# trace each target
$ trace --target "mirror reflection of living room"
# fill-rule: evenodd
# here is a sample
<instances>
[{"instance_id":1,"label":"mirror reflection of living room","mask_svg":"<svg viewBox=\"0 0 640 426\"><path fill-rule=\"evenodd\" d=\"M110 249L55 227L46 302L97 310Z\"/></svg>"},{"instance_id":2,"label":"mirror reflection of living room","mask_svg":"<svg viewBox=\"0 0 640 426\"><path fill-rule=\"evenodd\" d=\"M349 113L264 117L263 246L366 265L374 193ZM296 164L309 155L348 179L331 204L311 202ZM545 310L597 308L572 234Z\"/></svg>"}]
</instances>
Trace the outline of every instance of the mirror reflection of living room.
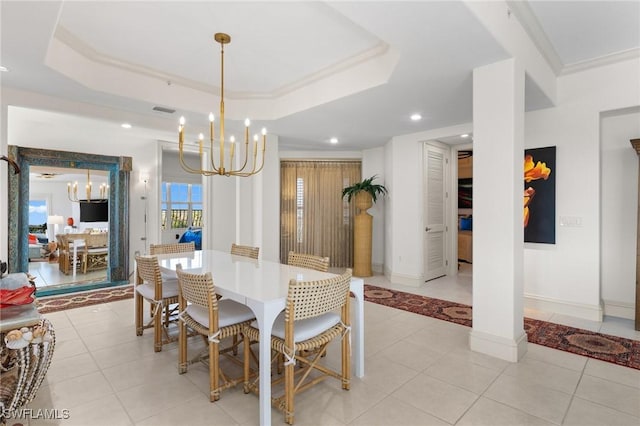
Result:
<instances>
[{"instance_id":1,"label":"mirror reflection of living room","mask_svg":"<svg viewBox=\"0 0 640 426\"><path fill-rule=\"evenodd\" d=\"M73 284L100 282L107 280L109 243L108 199L108 171L91 170L88 178L87 170L36 166L31 166L30 171L29 204L29 233L27 237L29 242L29 273L36 278L36 286L51 288ZM91 194L87 197L87 183L91 181Z\"/></svg>"},{"instance_id":2,"label":"mirror reflection of living room","mask_svg":"<svg viewBox=\"0 0 640 426\"><path fill-rule=\"evenodd\" d=\"M473 155L472 150L460 150L458 153L458 261L459 269L463 268L470 269L473 262L472 241L473 220L472 209Z\"/></svg>"}]
</instances>

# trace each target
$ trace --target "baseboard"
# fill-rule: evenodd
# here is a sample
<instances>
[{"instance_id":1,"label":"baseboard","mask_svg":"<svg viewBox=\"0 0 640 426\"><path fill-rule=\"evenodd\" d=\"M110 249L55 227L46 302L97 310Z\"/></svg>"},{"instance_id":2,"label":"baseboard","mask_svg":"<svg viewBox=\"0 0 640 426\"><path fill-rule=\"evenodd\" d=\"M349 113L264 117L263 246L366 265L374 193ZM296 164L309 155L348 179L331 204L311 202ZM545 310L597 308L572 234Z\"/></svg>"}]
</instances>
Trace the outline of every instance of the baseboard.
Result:
<instances>
[{"instance_id":1,"label":"baseboard","mask_svg":"<svg viewBox=\"0 0 640 426\"><path fill-rule=\"evenodd\" d=\"M385 267L385 271L384 276L391 282L395 284L399 284L408 286L413 287L418 287L424 283L424 280L422 276L417 276L419 277L413 276L405 275L394 273L389 269Z\"/></svg>"},{"instance_id":2,"label":"baseboard","mask_svg":"<svg viewBox=\"0 0 640 426\"><path fill-rule=\"evenodd\" d=\"M384 273L384 264L380 264L372 263L372 271L376 273L380 274Z\"/></svg>"},{"instance_id":3,"label":"baseboard","mask_svg":"<svg viewBox=\"0 0 640 426\"><path fill-rule=\"evenodd\" d=\"M604 300L604 315L621 318L633 320L635 319L635 304L623 302L616 301L612 301Z\"/></svg>"},{"instance_id":4,"label":"baseboard","mask_svg":"<svg viewBox=\"0 0 640 426\"><path fill-rule=\"evenodd\" d=\"M524 293L524 307L526 308L566 315L572 316L589 320L594 321L602 322L604 314L604 309L601 303L597 305L591 305L568 302L566 301L538 296Z\"/></svg>"},{"instance_id":5,"label":"baseboard","mask_svg":"<svg viewBox=\"0 0 640 426\"><path fill-rule=\"evenodd\" d=\"M511 362L518 362L526 354L527 348L527 335L523 330L521 335L514 339L510 339L490 334L472 329L469 336L470 350L478 352Z\"/></svg>"}]
</instances>

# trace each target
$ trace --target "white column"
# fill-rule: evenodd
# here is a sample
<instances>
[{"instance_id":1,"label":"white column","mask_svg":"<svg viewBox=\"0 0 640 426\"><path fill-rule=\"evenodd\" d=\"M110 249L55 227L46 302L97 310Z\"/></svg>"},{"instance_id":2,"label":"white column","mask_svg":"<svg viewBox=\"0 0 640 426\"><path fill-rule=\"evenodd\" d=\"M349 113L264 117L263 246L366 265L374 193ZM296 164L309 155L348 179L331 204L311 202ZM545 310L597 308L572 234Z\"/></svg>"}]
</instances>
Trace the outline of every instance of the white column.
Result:
<instances>
[{"instance_id":1,"label":"white column","mask_svg":"<svg viewBox=\"0 0 640 426\"><path fill-rule=\"evenodd\" d=\"M516 363L526 352L527 337L523 327L523 169L524 145L524 70L517 60L510 59L474 69L473 77L473 124L474 128L473 157L473 251L474 255L473 276L473 328L470 334L470 346L473 350Z\"/></svg>"}]
</instances>

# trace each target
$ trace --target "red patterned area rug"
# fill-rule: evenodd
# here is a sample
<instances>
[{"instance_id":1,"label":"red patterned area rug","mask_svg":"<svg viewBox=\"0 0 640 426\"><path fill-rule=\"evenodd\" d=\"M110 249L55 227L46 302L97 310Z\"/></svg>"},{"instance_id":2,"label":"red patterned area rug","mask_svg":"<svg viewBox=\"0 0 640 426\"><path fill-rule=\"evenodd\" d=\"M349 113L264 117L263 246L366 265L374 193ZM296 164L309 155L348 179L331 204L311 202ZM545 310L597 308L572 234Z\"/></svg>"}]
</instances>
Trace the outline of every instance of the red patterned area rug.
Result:
<instances>
[{"instance_id":1,"label":"red patterned area rug","mask_svg":"<svg viewBox=\"0 0 640 426\"><path fill-rule=\"evenodd\" d=\"M572 327L528 318L524 318L524 326L529 342L609 362L636 369L640 369L640 341L588 331ZM472 307L466 305L369 285L365 285L365 300L371 302L471 327L472 323Z\"/></svg>"},{"instance_id":2,"label":"red patterned area rug","mask_svg":"<svg viewBox=\"0 0 640 426\"><path fill-rule=\"evenodd\" d=\"M88 291L68 294L59 296L45 297L36 299L38 310L41 314L99 304L128 299L133 297L134 292L132 284L124 286L110 287L102 289Z\"/></svg>"}]
</instances>

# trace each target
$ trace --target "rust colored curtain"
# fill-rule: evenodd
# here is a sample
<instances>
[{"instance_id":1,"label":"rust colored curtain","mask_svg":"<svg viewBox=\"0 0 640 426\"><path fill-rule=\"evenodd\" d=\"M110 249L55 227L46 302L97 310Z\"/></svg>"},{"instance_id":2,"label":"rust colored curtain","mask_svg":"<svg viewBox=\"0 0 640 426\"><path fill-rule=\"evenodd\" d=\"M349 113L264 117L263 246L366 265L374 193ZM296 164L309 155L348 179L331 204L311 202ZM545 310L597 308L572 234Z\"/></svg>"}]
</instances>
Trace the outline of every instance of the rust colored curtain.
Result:
<instances>
[{"instance_id":1,"label":"rust colored curtain","mask_svg":"<svg viewBox=\"0 0 640 426\"><path fill-rule=\"evenodd\" d=\"M342 199L342 189L361 180L361 161L281 161L281 228L280 261L286 263L289 250L293 251L321 256L329 256L331 267L353 267L353 219L356 207Z\"/></svg>"}]
</instances>

